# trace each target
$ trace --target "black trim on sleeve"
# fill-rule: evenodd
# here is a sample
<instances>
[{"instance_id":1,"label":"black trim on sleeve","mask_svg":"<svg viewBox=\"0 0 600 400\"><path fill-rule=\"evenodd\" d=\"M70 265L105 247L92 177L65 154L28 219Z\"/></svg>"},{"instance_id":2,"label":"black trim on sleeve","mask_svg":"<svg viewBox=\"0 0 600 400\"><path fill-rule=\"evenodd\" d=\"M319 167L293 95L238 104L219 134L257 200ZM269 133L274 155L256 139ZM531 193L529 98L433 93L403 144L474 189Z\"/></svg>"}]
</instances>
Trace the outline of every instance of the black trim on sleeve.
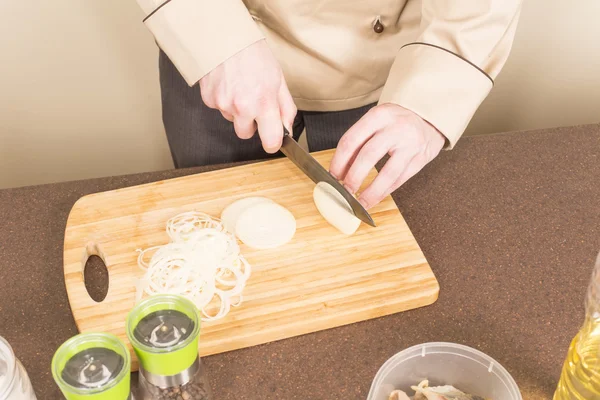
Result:
<instances>
[{"instance_id":1,"label":"black trim on sleeve","mask_svg":"<svg viewBox=\"0 0 600 400\"><path fill-rule=\"evenodd\" d=\"M159 10L163 7L170 2L172 1L170 0L166 0L147 16L143 19L143 23L144 22L152 16Z\"/></svg>"},{"instance_id":2,"label":"black trim on sleeve","mask_svg":"<svg viewBox=\"0 0 600 400\"><path fill-rule=\"evenodd\" d=\"M491 76L479 67L473 63L462 56L442 47L433 44L422 42L414 42L406 44L405 45L401 47L401 49L408 46L415 45L423 45L433 47L442 50L455 56L459 58L472 66L487 77L491 82L493 86L494 85L494 81ZM171 0L166 0L169 1Z\"/></svg>"}]
</instances>

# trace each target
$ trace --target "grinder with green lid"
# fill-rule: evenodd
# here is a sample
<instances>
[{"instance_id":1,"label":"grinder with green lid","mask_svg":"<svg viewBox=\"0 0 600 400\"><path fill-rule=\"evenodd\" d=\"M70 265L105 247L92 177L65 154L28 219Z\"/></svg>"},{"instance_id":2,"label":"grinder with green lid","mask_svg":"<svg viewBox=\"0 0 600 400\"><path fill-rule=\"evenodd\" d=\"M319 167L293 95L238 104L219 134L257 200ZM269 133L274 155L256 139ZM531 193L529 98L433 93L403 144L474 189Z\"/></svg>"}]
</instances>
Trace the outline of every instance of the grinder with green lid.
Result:
<instances>
[{"instance_id":1,"label":"grinder with green lid","mask_svg":"<svg viewBox=\"0 0 600 400\"><path fill-rule=\"evenodd\" d=\"M198 347L200 328L200 318L198 310L192 301L182 296L174 295L154 295L138 303L131 311L128 316L126 329L129 340L133 347L139 362L139 385L141 400L157 400L179 398L186 400L208 400L212 398L204 369L199 356Z\"/></svg>"},{"instance_id":2,"label":"grinder with green lid","mask_svg":"<svg viewBox=\"0 0 600 400\"><path fill-rule=\"evenodd\" d=\"M129 351L121 340L114 335L103 333L84 333L73 337L61 345L54 355L51 368L54 379L67 400L133 400L130 390L130 377L131 359Z\"/></svg>"}]
</instances>

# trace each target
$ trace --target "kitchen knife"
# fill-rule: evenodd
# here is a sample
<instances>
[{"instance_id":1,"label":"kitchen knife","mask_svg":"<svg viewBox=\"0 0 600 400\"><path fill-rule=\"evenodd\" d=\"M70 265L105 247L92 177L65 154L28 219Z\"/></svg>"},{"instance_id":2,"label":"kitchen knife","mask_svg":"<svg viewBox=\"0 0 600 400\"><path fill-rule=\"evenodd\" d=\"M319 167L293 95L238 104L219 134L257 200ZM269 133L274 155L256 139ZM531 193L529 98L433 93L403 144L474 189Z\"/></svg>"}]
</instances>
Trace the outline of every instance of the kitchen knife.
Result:
<instances>
[{"instance_id":1,"label":"kitchen knife","mask_svg":"<svg viewBox=\"0 0 600 400\"><path fill-rule=\"evenodd\" d=\"M284 135L281 150L287 157L315 183L324 182L328 183L334 187L346 200L350 205L355 216L364 222L374 227L376 226L370 215L355 197L345 189L343 185L335 178L315 159L296 142L290 134L288 130L284 128Z\"/></svg>"}]
</instances>

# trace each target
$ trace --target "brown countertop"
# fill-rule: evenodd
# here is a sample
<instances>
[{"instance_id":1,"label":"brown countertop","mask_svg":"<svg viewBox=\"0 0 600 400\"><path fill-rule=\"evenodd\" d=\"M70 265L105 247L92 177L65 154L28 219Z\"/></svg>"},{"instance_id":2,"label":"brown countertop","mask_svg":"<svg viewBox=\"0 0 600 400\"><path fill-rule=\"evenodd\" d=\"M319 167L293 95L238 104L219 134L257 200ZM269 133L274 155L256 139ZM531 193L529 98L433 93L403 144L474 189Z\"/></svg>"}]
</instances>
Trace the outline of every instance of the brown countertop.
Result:
<instances>
[{"instance_id":1,"label":"brown countertop","mask_svg":"<svg viewBox=\"0 0 600 400\"><path fill-rule=\"evenodd\" d=\"M600 249L600 124L566 128L463 138L455 150L443 154L395 194L396 201L439 280L441 288L439 300L432 306L365 322L206 358L206 363L217 399L279 399L344 400L365 399L374 375L385 360L411 345L432 341L451 341L475 347L501 362L517 380L525 399L551 399L569 342L582 322L584 295L596 254ZM57 184L0 191L0 332L11 344L30 375L39 400L62 398L52 379L49 367L52 355L61 343L77 333L69 308L62 275L63 232L68 213L76 200L82 195L204 171L200 168Z\"/></svg>"}]
</instances>

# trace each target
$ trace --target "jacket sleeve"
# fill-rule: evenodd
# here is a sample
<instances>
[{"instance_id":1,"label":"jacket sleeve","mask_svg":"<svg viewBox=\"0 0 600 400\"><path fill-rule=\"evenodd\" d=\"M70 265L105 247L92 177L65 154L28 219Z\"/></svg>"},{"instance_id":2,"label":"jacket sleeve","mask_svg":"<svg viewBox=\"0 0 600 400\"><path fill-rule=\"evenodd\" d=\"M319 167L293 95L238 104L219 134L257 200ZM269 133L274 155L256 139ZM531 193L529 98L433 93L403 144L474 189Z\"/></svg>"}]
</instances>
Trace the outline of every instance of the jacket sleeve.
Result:
<instances>
[{"instance_id":1,"label":"jacket sleeve","mask_svg":"<svg viewBox=\"0 0 600 400\"><path fill-rule=\"evenodd\" d=\"M264 37L241 0L136 0L146 15L144 23L153 35L157 44L168 56L190 86L194 85L206 74L233 55Z\"/></svg>"},{"instance_id":2,"label":"jacket sleeve","mask_svg":"<svg viewBox=\"0 0 600 400\"><path fill-rule=\"evenodd\" d=\"M417 39L403 46L398 52L378 103L392 103L400 105L414 112L433 125L446 137L446 149L452 148L460 138L477 109L493 87L494 80L507 60L512 44L523 0L465 0L461 1L439 0L423 0L421 21Z\"/></svg>"}]
</instances>

